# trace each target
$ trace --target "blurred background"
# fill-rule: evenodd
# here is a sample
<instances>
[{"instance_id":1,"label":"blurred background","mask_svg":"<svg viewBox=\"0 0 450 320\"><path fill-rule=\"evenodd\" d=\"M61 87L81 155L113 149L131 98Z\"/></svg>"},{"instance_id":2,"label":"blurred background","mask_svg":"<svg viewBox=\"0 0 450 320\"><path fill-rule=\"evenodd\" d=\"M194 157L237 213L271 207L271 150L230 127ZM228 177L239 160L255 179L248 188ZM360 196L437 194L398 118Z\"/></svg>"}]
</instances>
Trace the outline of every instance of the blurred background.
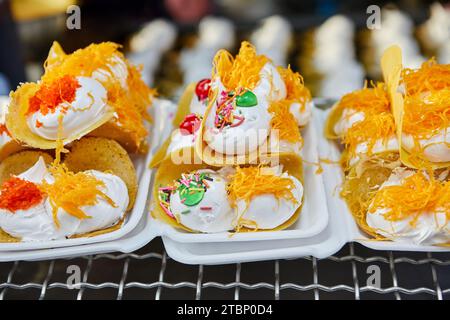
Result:
<instances>
[{"instance_id":1,"label":"blurred background","mask_svg":"<svg viewBox=\"0 0 450 320\"><path fill-rule=\"evenodd\" d=\"M402 47L406 66L416 67L426 59L433 56L443 63L450 63L450 10L449 3L421 0L385 1L361 1L307 0L303 1L289 0L156 0L150 1L86 0L0 0L0 94L6 94L21 82L38 80L43 71L43 65L49 48L54 40L59 41L66 52L70 52L94 42L113 41L123 44L123 50L132 61L143 65L143 77L148 84L157 88L161 95L176 98L184 84L209 76L213 54L222 47L236 53L242 40L249 39L255 44L259 52L269 55L277 64L288 65L300 72L315 96L334 98L362 86L365 80L380 80L379 58L384 48L395 42Z\"/></svg>"}]
</instances>

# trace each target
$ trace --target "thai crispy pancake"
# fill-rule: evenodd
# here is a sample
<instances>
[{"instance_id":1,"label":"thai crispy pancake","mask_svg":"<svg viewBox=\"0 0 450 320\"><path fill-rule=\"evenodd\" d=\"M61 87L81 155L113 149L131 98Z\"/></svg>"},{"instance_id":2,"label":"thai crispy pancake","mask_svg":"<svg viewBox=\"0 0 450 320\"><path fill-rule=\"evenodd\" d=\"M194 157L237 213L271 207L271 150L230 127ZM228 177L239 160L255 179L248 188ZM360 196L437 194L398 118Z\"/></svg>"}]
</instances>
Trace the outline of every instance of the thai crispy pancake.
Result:
<instances>
[{"instance_id":1,"label":"thai crispy pancake","mask_svg":"<svg viewBox=\"0 0 450 320\"><path fill-rule=\"evenodd\" d=\"M160 206L158 192L160 186L168 185L180 177L182 173L190 172L202 169L209 169L216 170L219 168L215 168L204 163L202 164L187 164L175 165L170 159L160 162L155 178L155 182L153 188L151 211L151 215L156 219L160 220L169 225L191 232L195 232L177 222L176 220L168 216ZM292 155L285 155L280 156L279 163L283 165L283 170L295 177L303 184L302 161L300 157ZM299 217L302 206L300 206L289 220L276 228L268 230L259 229L258 231L274 231L286 229L294 223ZM253 229L242 227L238 232L255 232L255 230ZM268 157L264 159L260 159L259 163L270 163L272 159ZM226 198L224 201L228 201Z\"/></svg>"},{"instance_id":2,"label":"thai crispy pancake","mask_svg":"<svg viewBox=\"0 0 450 320\"><path fill-rule=\"evenodd\" d=\"M73 143L71 147L71 151L64 157L64 163L68 169L74 172L89 170L95 170L109 172L121 178L127 186L129 197L129 201L128 210L133 207L137 192L137 180L135 168L126 150L116 141L104 138L90 137L86 137Z\"/></svg>"}]
</instances>

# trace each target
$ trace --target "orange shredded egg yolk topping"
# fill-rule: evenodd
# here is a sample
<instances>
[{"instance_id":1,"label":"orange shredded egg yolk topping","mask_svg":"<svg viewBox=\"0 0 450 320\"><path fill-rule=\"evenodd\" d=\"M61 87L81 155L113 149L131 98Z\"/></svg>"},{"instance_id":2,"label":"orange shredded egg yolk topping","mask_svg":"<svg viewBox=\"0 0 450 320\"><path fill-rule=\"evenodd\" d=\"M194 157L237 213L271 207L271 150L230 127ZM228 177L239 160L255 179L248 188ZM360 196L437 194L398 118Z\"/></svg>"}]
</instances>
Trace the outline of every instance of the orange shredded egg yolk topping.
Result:
<instances>
[{"instance_id":1,"label":"orange shredded egg yolk topping","mask_svg":"<svg viewBox=\"0 0 450 320\"><path fill-rule=\"evenodd\" d=\"M75 99L76 91L80 86L76 78L72 76L66 75L56 79L48 85L43 83L39 89L29 100L27 115L40 111L44 115L55 112L56 109L61 103L66 102L71 103Z\"/></svg>"},{"instance_id":2,"label":"orange shredded egg yolk topping","mask_svg":"<svg viewBox=\"0 0 450 320\"><path fill-rule=\"evenodd\" d=\"M267 110L272 113L271 124L271 128L278 131L279 137L282 140L288 141L293 143L302 142L302 138L294 116L290 111L290 107L291 103L287 100L282 100L280 101L272 102Z\"/></svg>"},{"instance_id":3,"label":"orange shredded egg yolk topping","mask_svg":"<svg viewBox=\"0 0 450 320\"><path fill-rule=\"evenodd\" d=\"M232 54L225 50L219 50L216 54L213 61L213 66L212 79L219 77L222 83L228 91L238 88L246 88L251 90L256 86L260 79L259 73L266 63L270 61L270 59L263 55L257 55L255 47L245 40L241 45L238 55L234 58Z\"/></svg>"},{"instance_id":4,"label":"orange shredded egg yolk topping","mask_svg":"<svg viewBox=\"0 0 450 320\"><path fill-rule=\"evenodd\" d=\"M423 63L418 70L408 69L402 71L402 83L405 88L405 93L403 126L402 131L418 138L428 138L443 129L447 129L450 124L450 65L439 64L433 59Z\"/></svg>"},{"instance_id":5,"label":"orange shredded egg yolk topping","mask_svg":"<svg viewBox=\"0 0 450 320\"><path fill-rule=\"evenodd\" d=\"M442 182L435 179L426 177L423 172L418 172L404 179L402 185L393 185L385 187L379 190L375 196L369 213L373 213L377 208L385 208L389 210L383 215L387 220L392 221L402 220L409 217L413 217L410 223L414 226L420 214L427 213L432 213L438 211L445 212L448 220L450 216L450 181Z\"/></svg>"},{"instance_id":6,"label":"orange shredded egg yolk topping","mask_svg":"<svg viewBox=\"0 0 450 320\"><path fill-rule=\"evenodd\" d=\"M230 182L227 188L232 205L235 206L238 200L245 200L248 204L253 197L264 194L273 194L278 199L285 199L297 203L297 201L291 191L295 188L293 181L290 178L278 176L267 172L269 168L261 166L256 167L236 167L236 172L229 177Z\"/></svg>"},{"instance_id":7,"label":"orange shredded egg yolk topping","mask_svg":"<svg viewBox=\"0 0 450 320\"><path fill-rule=\"evenodd\" d=\"M303 78L298 72L294 72L288 65L288 68L278 67L277 69L281 76L286 86L287 91L287 95L286 100L288 100L292 103L295 102L299 102L302 106L302 110L304 110L305 104L312 99L310 91L305 87Z\"/></svg>"},{"instance_id":8,"label":"orange shredded egg yolk topping","mask_svg":"<svg viewBox=\"0 0 450 320\"><path fill-rule=\"evenodd\" d=\"M391 112L389 98L382 82L369 89L366 84L364 88L348 94L341 99L337 107L341 109L351 109L355 111L364 113L364 120L354 124L346 133L342 138L343 142L351 155L355 155L357 145L364 142L368 142L368 154L370 154L377 140L381 139L384 143L391 137L395 135L395 125L394 118Z\"/></svg>"},{"instance_id":9,"label":"orange shredded egg yolk topping","mask_svg":"<svg viewBox=\"0 0 450 320\"><path fill-rule=\"evenodd\" d=\"M301 104L301 109L304 110L306 103L311 100L311 95L308 89L304 86L303 79L299 73L292 71L290 67L286 68L278 67L277 69L284 81L287 89L287 97L283 100L271 102L268 111L272 113L271 128L278 131L280 140L283 140L294 143L303 141L294 116L290 111L291 104L297 102Z\"/></svg>"},{"instance_id":10,"label":"orange shredded egg yolk topping","mask_svg":"<svg viewBox=\"0 0 450 320\"><path fill-rule=\"evenodd\" d=\"M26 210L40 203L43 199L44 195L36 184L13 176L2 184L0 191L0 208L8 210L12 212L19 210Z\"/></svg>"},{"instance_id":11,"label":"orange shredded egg yolk topping","mask_svg":"<svg viewBox=\"0 0 450 320\"><path fill-rule=\"evenodd\" d=\"M56 225L59 226L57 215L58 209L61 208L71 215L80 219L90 218L82 209L83 206L90 206L95 205L98 201L98 197L102 198L115 208L116 203L98 188L105 187L103 182L90 175L83 172L74 173L69 171L64 164L55 163L49 169L55 179L53 183L48 183L44 181L40 187L48 196L52 209L53 217Z\"/></svg>"}]
</instances>

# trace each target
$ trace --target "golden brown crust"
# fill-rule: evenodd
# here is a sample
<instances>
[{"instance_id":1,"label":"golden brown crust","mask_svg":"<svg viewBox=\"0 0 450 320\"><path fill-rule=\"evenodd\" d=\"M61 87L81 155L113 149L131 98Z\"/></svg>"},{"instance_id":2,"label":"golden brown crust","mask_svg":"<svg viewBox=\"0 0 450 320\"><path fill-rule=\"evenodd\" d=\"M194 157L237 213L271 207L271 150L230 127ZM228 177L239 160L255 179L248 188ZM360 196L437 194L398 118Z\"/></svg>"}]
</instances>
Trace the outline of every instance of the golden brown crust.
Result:
<instances>
[{"instance_id":1,"label":"golden brown crust","mask_svg":"<svg viewBox=\"0 0 450 320\"><path fill-rule=\"evenodd\" d=\"M14 154L4 159L0 164L0 183L2 183L6 180L10 178L11 175L17 175L24 172L30 168L38 161L39 157L43 157L46 164L49 164L53 161L53 157L47 153L42 151L29 150L25 150Z\"/></svg>"},{"instance_id":2,"label":"golden brown crust","mask_svg":"<svg viewBox=\"0 0 450 320\"><path fill-rule=\"evenodd\" d=\"M104 138L96 137L86 137L73 143L70 148L71 150L65 157L64 162L68 169L75 172L90 170L96 170L105 172L109 171L121 178L127 186L130 199L128 209L133 207L137 192L137 182L136 171L132 162L126 150L116 141Z\"/></svg>"},{"instance_id":3,"label":"golden brown crust","mask_svg":"<svg viewBox=\"0 0 450 320\"><path fill-rule=\"evenodd\" d=\"M105 138L117 141L127 152L132 153L144 153L148 150L148 146L146 142L140 143L134 138L132 133L128 132L118 125L116 121L111 120L89 133L88 136Z\"/></svg>"},{"instance_id":4,"label":"golden brown crust","mask_svg":"<svg viewBox=\"0 0 450 320\"><path fill-rule=\"evenodd\" d=\"M27 148L18 142L14 140L12 140L8 142L5 145L0 148L0 161L4 160L5 159L9 156L13 154L23 150Z\"/></svg>"}]
</instances>

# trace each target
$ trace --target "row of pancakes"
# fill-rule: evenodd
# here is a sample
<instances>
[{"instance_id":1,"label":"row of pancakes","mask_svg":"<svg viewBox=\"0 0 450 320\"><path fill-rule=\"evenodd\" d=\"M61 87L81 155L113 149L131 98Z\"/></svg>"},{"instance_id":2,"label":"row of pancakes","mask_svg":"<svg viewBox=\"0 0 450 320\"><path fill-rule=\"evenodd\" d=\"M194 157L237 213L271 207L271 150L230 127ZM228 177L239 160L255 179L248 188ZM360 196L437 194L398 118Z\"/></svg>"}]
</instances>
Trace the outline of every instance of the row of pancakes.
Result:
<instances>
[{"instance_id":1,"label":"row of pancakes","mask_svg":"<svg viewBox=\"0 0 450 320\"><path fill-rule=\"evenodd\" d=\"M36 83L23 83L11 94L9 101L5 102L6 115L2 126L0 176L0 241L43 241L95 235L120 228L127 214L133 207L137 191L137 179L135 170L129 154L138 154L147 152L148 122L150 118L148 110L154 99L155 92L146 86L141 79L140 70L125 59L117 44L107 42L92 45L69 54L64 52L58 43L54 43L49 52L42 78Z\"/></svg>"},{"instance_id":2,"label":"row of pancakes","mask_svg":"<svg viewBox=\"0 0 450 320\"><path fill-rule=\"evenodd\" d=\"M450 65L442 65L431 59L415 69L403 68L400 48L393 46L386 51L382 59L382 66L385 82L362 88L346 95L333 107L327 121L325 135L332 139L338 139L344 148L342 159L345 177L341 195L345 199L357 222L364 231L376 239L386 239L417 244L446 245L450 244L450 231L449 227L450 207Z\"/></svg>"},{"instance_id":3,"label":"row of pancakes","mask_svg":"<svg viewBox=\"0 0 450 320\"><path fill-rule=\"evenodd\" d=\"M312 101L309 90L304 86L302 77L291 69L277 66L266 55L258 55L251 44L244 41L235 57L225 50L219 50L214 57L211 77L189 85L182 96L173 123L176 129L154 157L151 166L157 167L151 211L153 216L173 226L192 232L214 233L221 232L241 232L249 230L278 230L286 228L295 222L299 216L303 201L302 162L299 153L303 143L299 127L305 126L311 117Z\"/></svg>"}]
</instances>

